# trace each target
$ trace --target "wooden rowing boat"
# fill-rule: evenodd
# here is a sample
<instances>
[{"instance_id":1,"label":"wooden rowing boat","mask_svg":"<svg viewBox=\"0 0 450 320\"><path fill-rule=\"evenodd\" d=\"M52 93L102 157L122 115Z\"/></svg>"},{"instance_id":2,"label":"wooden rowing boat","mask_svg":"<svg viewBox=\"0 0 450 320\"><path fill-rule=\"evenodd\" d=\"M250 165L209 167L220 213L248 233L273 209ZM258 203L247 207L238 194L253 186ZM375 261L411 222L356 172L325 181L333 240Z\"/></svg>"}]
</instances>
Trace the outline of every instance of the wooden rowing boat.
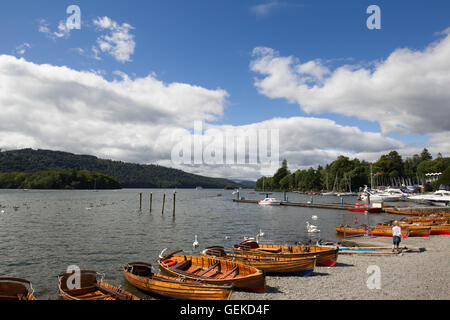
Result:
<instances>
[{"instance_id":1,"label":"wooden rowing boat","mask_svg":"<svg viewBox=\"0 0 450 320\"><path fill-rule=\"evenodd\" d=\"M241 255L230 253L226 253L223 247L217 246L207 248L200 254L204 256L211 256L222 259L235 261L254 267L263 271L266 273L275 274L293 274L301 276L308 276L313 273L316 262L316 257L287 258L283 257L268 257L245 255Z\"/></svg>"},{"instance_id":2,"label":"wooden rowing boat","mask_svg":"<svg viewBox=\"0 0 450 320\"><path fill-rule=\"evenodd\" d=\"M69 289L67 285L72 282L71 276L76 276L76 273L66 273L58 275L58 287L60 295L66 300L140 300L139 298L124 290L103 282L101 280L97 280L97 273L94 271L82 270L80 273L80 288L73 289Z\"/></svg>"},{"instance_id":3,"label":"wooden rowing boat","mask_svg":"<svg viewBox=\"0 0 450 320\"><path fill-rule=\"evenodd\" d=\"M431 231L431 227L419 226L402 226L401 228L401 232L403 237L426 237L430 236ZM377 225L369 232L374 236L384 236L391 237L393 236L392 227L393 226Z\"/></svg>"},{"instance_id":4,"label":"wooden rowing boat","mask_svg":"<svg viewBox=\"0 0 450 320\"><path fill-rule=\"evenodd\" d=\"M429 227L431 228L430 233L430 235L450 235L450 224L446 223L436 223L430 222L404 223L401 221L399 221L401 227L412 227L416 226L417 227Z\"/></svg>"},{"instance_id":5,"label":"wooden rowing boat","mask_svg":"<svg viewBox=\"0 0 450 320\"><path fill-rule=\"evenodd\" d=\"M369 234L370 230L361 226L360 228L339 226L334 229L340 234L353 235L362 235Z\"/></svg>"},{"instance_id":6,"label":"wooden rowing boat","mask_svg":"<svg viewBox=\"0 0 450 320\"><path fill-rule=\"evenodd\" d=\"M305 246L295 245L291 246L285 245L266 245L258 244L254 239L250 239L241 242L241 243L233 245L232 248L235 254L244 255L254 255L267 257L290 258L294 258L311 257L316 256L316 266L333 266L336 264L339 250L336 248L328 248L317 246Z\"/></svg>"},{"instance_id":7,"label":"wooden rowing boat","mask_svg":"<svg viewBox=\"0 0 450 320\"><path fill-rule=\"evenodd\" d=\"M150 264L141 262L133 262L126 265L123 270L126 280L134 286L143 291L160 296L179 299L202 300L229 300L232 293L232 285L211 285L193 280L171 277L152 273L151 266Z\"/></svg>"},{"instance_id":8,"label":"wooden rowing boat","mask_svg":"<svg viewBox=\"0 0 450 320\"><path fill-rule=\"evenodd\" d=\"M33 290L32 285L30 281L18 278L14 278L2 277L0 280L0 301L7 300L35 300L33 294Z\"/></svg>"},{"instance_id":9,"label":"wooden rowing boat","mask_svg":"<svg viewBox=\"0 0 450 320\"><path fill-rule=\"evenodd\" d=\"M432 215L437 216L450 217L450 213L445 212L427 211L417 211L401 210L385 209L386 214L387 213L399 215L416 216L430 216Z\"/></svg>"},{"instance_id":10,"label":"wooden rowing boat","mask_svg":"<svg viewBox=\"0 0 450 320\"><path fill-rule=\"evenodd\" d=\"M233 285L235 289L249 290L261 292L265 292L265 275L261 270L241 263L202 256L196 256L178 255L182 250L158 259L158 263L162 269L170 274L215 285Z\"/></svg>"}]
</instances>

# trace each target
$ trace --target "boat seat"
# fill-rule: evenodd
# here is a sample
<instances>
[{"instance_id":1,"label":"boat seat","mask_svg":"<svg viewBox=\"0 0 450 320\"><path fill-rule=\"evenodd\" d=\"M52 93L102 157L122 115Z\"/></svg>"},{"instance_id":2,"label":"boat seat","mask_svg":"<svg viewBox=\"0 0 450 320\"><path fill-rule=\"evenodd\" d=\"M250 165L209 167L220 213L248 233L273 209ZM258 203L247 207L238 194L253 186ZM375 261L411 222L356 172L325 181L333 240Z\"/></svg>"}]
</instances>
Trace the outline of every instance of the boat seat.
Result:
<instances>
[{"instance_id":1,"label":"boat seat","mask_svg":"<svg viewBox=\"0 0 450 320\"><path fill-rule=\"evenodd\" d=\"M239 271L238 268L238 266L236 266L230 270L224 274L224 275L219 278L220 279L224 279L229 276L234 272L237 271ZM237 272L236 276L239 273Z\"/></svg>"},{"instance_id":2,"label":"boat seat","mask_svg":"<svg viewBox=\"0 0 450 320\"><path fill-rule=\"evenodd\" d=\"M218 261L212 265L207 269L203 271L198 274L200 276L202 276L211 271L215 268L220 265L220 262Z\"/></svg>"},{"instance_id":3,"label":"boat seat","mask_svg":"<svg viewBox=\"0 0 450 320\"><path fill-rule=\"evenodd\" d=\"M274 253L279 253L283 250L280 248L257 248L253 250L256 251L260 251Z\"/></svg>"},{"instance_id":4,"label":"boat seat","mask_svg":"<svg viewBox=\"0 0 450 320\"><path fill-rule=\"evenodd\" d=\"M187 260L183 261L171 267L173 269L185 270L189 268L192 264L192 260Z\"/></svg>"},{"instance_id":5,"label":"boat seat","mask_svg":"<svg viewBox=\"0 0 450 320\"><path fill-rule=\"evenodd\" d=\"M88 293L91 292L95 291L97 289L95 285L93 285L91 286L78 289L67 289L63 291L69 295L74 296L76 296L83 295Z\"/></svg>"}]
</instances>

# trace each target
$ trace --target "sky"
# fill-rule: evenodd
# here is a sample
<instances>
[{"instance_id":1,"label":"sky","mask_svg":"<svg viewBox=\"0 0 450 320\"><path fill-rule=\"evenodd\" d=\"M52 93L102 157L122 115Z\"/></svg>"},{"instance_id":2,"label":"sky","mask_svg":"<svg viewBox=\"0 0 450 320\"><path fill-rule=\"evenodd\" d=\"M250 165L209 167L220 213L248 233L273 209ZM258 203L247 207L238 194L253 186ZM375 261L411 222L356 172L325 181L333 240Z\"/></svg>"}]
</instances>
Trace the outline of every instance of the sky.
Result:
<instances>
[{"instance_id":1,"label":"sky","mask_svg":"<svg viewBox=\"0 0 450 320\"><path fill-rule=\"evenodd\" d=\"M116 160L158 164L208 176L255 180L262 175L271 175L285 158L291 170L314 167L332 162L340 155L372 161L395 149L406 159L427 147L432 155L450 156L450 26L448 1L308 0L287 1L264 0L102 1L51 0L41 1L3 0L0 4L0 149L7 150L25 148L58 150ZM368 21L380 21L379 29L368 28ZM372 4L379 7L379 15L367 10ZM201 141L199 159L196 141ZM257 139L245 138L257 134Z\"/></svg>"}]
</instances>

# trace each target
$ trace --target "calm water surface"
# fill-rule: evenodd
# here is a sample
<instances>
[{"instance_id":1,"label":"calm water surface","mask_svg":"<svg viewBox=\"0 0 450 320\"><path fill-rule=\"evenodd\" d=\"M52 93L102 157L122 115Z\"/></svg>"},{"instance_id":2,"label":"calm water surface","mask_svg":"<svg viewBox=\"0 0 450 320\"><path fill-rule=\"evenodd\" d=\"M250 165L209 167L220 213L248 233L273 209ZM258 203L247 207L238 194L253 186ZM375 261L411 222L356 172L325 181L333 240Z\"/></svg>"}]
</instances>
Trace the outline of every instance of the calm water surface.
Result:
<instances>
[{"instance_id":1,"label":"calm water surface","mask_svg":"<svg viewBox=\"0 0 450 320\"><path fill-rule=\"evenodd\" d=\"M57 286L57 275L65 271L69 265L78 265L82 269L94 270L105 274L105 281L120 286L144 298L150 298L125 282L121 267L128 262L141 261L153 263L155 271L159 270L156 260L162 249L167 248L166 253L182 249L188 254L198 254L198 250L211 245L221 245L230 250L232 245L243 240L244 236L253 237L261 230L264 234L263 241L279 243L322 239L332 241L337 240L334 227L341 224L367 223L367 215L349 213L348 211L279 206L264 207L254 204L233 203L232 191L207 189L199 190L177 189L175 219L172 213L173 190L151 189L126 189L114 191L31 191L0 190L0 276L25 278L32 281L37 299L58 299ZM396 218L395 216L383 214L371 214L370 224ZM294 202L308 202L311 196L288 193L288 200ZM314 202L339 202L339 197L314 196ZM305 226L306 220L320 228L320 233L308 234ZM248 190L243 190L240 195L248 199L261 199L265 196L258 193L248 195ZM149 212L149 193L153 193L153 211ZM166 193L165 214L161 214L163 193ZM199 249L193 250L194 235L198 235ZM139 211L139 195L143 192L143 209ZM345 202L356 203L356 197L346 197ZM273 197L282 198L282 193L272 193ZM313 215L317 216L318 220L312 220Z\"/></svg>"}]
</instances>

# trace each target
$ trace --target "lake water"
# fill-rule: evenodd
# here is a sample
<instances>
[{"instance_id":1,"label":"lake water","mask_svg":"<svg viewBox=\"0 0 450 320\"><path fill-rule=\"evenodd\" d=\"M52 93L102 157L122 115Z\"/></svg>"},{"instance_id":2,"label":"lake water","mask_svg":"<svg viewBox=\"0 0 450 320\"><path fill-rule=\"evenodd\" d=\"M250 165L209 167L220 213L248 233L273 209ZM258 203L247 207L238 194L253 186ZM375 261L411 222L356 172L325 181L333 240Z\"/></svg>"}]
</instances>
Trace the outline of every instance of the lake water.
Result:
<instances>
[{"instance_id":1,"label":"lake water","mask_svg":"<svg viewBox=\"0 0 450 320\"><path fill-rule=\"evenodd\" d=\"M367 215L350 213L349 211L280 206L263 207L256 204L233 203L232 191L207 189L199 190L177 189L175 219L172 213L173 190L151 189L125 189L110 191L35 191L0 190L0 276L25 278L32 281L37 299L58 299L57 284L57 275L66 271L68 266L77 264L81 269L94 270L105 274L105 281L115 285L119 285L143 298L150 298L125 282L122 272L122 266L129 262L140 261L153 263L155 271L159 270L156 260L162 249L167 248L167 253L182 249L188 254L198 254L199 250L212 245L222 245L229 251L232 245L243 240L244 236L253 237L261 230L264 234L262 241L281 243L322 239L332 241L337 240L334 227L341 224L367 223ZM310 196L293 193L287 193L290 202L306 202L310 200ZM384 214L371 214L370 224L396 218L395 216ZM314 196L314 202L340 202L338 197ZM321 233L308 234L305 225L306 221L318 227ZM259 193L251 194L243 189L240 194L247 199L263 199ZM193 250L194 235L198 235L199 249ZM143 209L139 211L139 193L143 193ZM149 193L153 194L152 213L149 212ZM166 194L165 213L161 212L163 194ZM356 197L346 197L345 202L356 203ZM282 193L274 193L270 196L282 199ZM312 220L313 215L317 216L318 220Z\"/></svg>"}]
</instances>

